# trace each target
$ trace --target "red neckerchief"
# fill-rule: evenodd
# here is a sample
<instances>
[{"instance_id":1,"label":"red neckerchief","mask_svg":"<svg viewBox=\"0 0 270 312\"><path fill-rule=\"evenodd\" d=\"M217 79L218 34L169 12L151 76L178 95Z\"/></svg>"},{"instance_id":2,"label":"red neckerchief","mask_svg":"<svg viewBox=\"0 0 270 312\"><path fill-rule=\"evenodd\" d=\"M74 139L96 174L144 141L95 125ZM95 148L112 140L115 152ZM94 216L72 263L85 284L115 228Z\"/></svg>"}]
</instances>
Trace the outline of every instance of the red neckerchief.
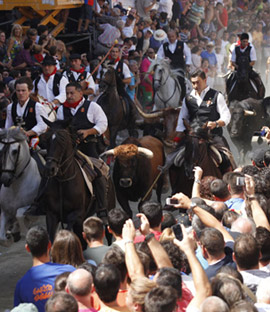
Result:
<instances>
[{"instance_id":1,"label":"red neckerchief","mask_svg":"<svg viewBox=\"0 0 270 312\"><path fill-rule=\"evenodd\" d=\"M68 103L66 100L63 104L63 106L69 108L76 108L83 99L83 97L78 101L73 103Z\"/></svg>"},{"instance_id":2,"label":"red neckerchief","mask_svg":"<svg viewBox=\"0 0 270 312\"><path fill-rule=\"evenodd\" d=\"M240 49L245 49L247 46L248 48L249 42L248 45L244 47L241 45L240 44Z\"/></svg>"},{"instance_id":3,"label":"red neckerchief","mask_svg":"<svg viewBox=\"0 0 270 312\"><path fill-rule=\"evenodd\" d=\"M108 58L109 60L114 62L115 65L118 61L120 61L120 57L119 57L115 60L112 59L111 55L109 55Z\"/></svg>"},{"instance_id":4,"label":"red neckerchief","mask_svg":"<svg viewBox=\"0 0 270 312\"><path fill-rule=\"evenodd\" d=\"M241 40L239 39L236 44L236 46L240 46L241 44Z\"/></svg>"},{"instance_id":5,"label":"red neckerchief","mask_svg":"<svg viewBox=\"0 0 270 312\"><path fill-rule=\"evenodd\" d=\"M82 73L86 70L84 69L86 68L82 67L78 70L74 70L76 69L71 68L71 70L77 73L83 74Z\"/></svg>"},{"instance_id":6,"label":"red neckerchief","mask_svg":"<svg viewBox=\"0 0 270 312\"><path fill-rule=\"evenodd\" d=\"M46 82L49 80L50 76L54 75L55 73L56 75L57 68L55 67L54 71L50 74L46 75L43 73L44 78Z\"/></svg>"}]
</instances>

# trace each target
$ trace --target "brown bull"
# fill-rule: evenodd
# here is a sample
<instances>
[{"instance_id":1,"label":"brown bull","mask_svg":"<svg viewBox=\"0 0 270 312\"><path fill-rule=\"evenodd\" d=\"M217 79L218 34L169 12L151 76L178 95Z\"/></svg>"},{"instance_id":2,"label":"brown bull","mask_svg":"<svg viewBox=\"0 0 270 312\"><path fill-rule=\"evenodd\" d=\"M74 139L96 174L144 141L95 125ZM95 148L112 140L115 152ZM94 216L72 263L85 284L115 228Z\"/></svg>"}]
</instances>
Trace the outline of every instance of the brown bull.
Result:
<instances>
[{"instance_id":1,"label":"brown bull","mask_svg":"<svg viewBox=\"0 0 270 312\"><path fill-rule=\"evenodd\" d=\"M139 139L129 138L123 142L123 144L102 154L101 156L112 155L115 157L115 162L113 172L113 179L117 198L119 203L126 212L132 217L132 212L129 205L129 201L137 201L140 199L149 200L152 192L150 191L146 198L145 196L160 173L158 167L163 165L165 160L163 145L158 139L150 136L146 136ZM163 176L161 175L157 182L156 192L160 203L163 181Z\"/></svg>"}]
</instances>

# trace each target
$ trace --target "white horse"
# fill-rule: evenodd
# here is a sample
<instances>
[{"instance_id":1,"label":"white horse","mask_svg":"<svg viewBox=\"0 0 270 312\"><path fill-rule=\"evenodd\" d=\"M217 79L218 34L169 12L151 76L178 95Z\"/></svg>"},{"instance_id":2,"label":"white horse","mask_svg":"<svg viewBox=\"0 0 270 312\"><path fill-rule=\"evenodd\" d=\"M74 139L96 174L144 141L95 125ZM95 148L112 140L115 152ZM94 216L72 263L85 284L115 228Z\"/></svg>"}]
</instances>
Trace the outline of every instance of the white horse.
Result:
<instances>
[{"instance_id":1,"label":"white horse","mask_svg":"<svg viewBox=\"0 0 270 312\"><path fill-rule=\"evenodd\" d=\"M170 107L176 108L180 106L181 87L178 81L178 76L182 75L180 71L176 70L172 70L170 67L170 61L165 59L161 60L158 60L152 63L149 69L149 72L154 71L153 81L154 97L155 109L161 109L165 108Z\"/></svg>"},{"instance_id":2,"label":"white horse","mask_svg":"<svg viewBox=\"0 0 270 312\"><path fill-rule=\"evenodd\" d=\"M19 235L20 229L16 217L17 209L29 206L33 201L37 194L41 178L37 165L35 160L31 157L25 134L18 127L14 127L7 130L0 130L0 146L1 168L1 175L0 180L2 184L0 192L1 224L0 222L0 243L8 247L13 241L13 235Z\"/></svg>"}]
</instances>

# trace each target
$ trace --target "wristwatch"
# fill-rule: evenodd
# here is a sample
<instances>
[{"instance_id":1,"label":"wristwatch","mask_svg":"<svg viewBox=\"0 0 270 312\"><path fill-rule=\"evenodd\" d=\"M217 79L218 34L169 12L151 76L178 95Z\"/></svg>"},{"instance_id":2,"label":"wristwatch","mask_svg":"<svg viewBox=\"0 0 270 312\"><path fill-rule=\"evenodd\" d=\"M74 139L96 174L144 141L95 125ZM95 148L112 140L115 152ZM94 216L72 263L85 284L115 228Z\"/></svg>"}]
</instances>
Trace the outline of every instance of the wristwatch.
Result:
<instances>
[{"instance_id":1,"label":"wristwatch","mask_svg":"<svg viewBox=\"0 0 270 312\"><path fill-rule=\"evenodd\" d=\"M192 202L191 203L189 209L192 209L196 207L198 205L196 203Z\"/></svg>"},{"instance_id":2,"label":"wristwatch","mask_svg":"<svg viewBox=\"0 0 270 312\"><path fill-rule=\"evenodd\" d=\"M215 121L216 125L216 128L219 128L219 125L217 121Z\"/></svg>"}]
</instances>

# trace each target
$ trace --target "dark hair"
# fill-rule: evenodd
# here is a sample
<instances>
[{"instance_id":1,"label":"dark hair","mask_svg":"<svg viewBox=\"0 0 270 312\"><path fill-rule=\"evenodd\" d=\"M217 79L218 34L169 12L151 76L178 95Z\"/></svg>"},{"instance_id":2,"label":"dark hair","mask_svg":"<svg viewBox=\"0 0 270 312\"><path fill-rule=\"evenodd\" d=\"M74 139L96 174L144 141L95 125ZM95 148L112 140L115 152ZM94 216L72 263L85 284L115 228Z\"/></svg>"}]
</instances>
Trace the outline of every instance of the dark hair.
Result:
<instances>
[{"instance_id":1,"label":"dark hair","mask_svg":"<svg viewBox=\"0 0 270 312\"><path fill-rule=\"evenodd\" d=\"M111 264L115 266L119 271L121 279L121 282L125 282L124 281L127 275L127 269L125 259L125 255L123 251L116 245L112 245L112 246L103 257L102 262L104 264Z\"/></svg>"},{"instance_id":2,"label":"dark hair","mask_svg":"<svg viewBox=\"0 0 270 312\"><path fill-rule=\"evenodd\" d=\"M103 226L103 222L100 218L96 217L90 217L86 219L83 224L83 230L86 235L88 241L97 240L98 240L102 239L104 230Z\"/></svg>"},{"instance_id":3,"label":"dark hair","mask_svg":"<svg viewBox=\"0 0 270 312\"><path fill-rule=\"evenodd\" d=\"M236 262L240 269L245 270L253 269L254 267L258 265L260 254L260 249L254 237L250 234L241 234L236 240L234 246L234 251Z\"/></svg>"},{"instance_id":4,"label":"dark hair","mask_svg":"<svg viewBox=\"0 0 270 312\"><path fill-rule=\"evenodd\" d=\"M32 80L28 77L22 77L20 78L15 81L15 85L14 86L16 90L16 86L19 84L27 84L28 89L29 91L33 89L33 85Z\"/></svg>"},{"instance_id":5,"label":"dark hair","mask_svg":"<svg viewBox=\"0 0 270 312\"><path fill-rule=\"evenodd\" d=\"M27 38L27 40L26 38L23 44L25 50L29 49L33 44L33 41L32 40Z\"/></svg>"},{"instance_id":6,"label":"dark hair","mask_svg":"<svg viewBox=\"0 0 270 312\"><path fill-rule=\"evenodd\" d=\"M43 227L39 226L35 226L31 228L27 231L26 238L26 243L28 246L33 257L40 257L46 254L47 254L48 247L49 241L49 237L47 231Z\"/></svg>"},{"instance_id":7,"label":"dark hair","mask_svg":"<svg viewBox=\"0 0 270 312\"><path fill-rule=\"evenodd\" d=\"M130 14L126 17L132 21L136 18L131 14Z\"/></svg>"},{"instance_id":8,"label":"dark hair","mask_svg":"<svg viewBox=\"0 0 270 312\"><path fill-rule=\"evenodd\" d=\"M92 274L92 276L94 276L96 271L96 267L97 269L96 265L94 265L86 261L86 262L83 263L77 267L79 269L80 268L85 270Z\"/></svg>"},{"instance_id":9,"label":"dark hair","mask_svg":"<svg viewBox=\"0 0 270 312\"><path fill-rule=\"evenodd\" d=\"M94 278L94 283L95 289L101 301L105 303L109 303L115 301L120 287L120 274L119 272L115 266L111 264L100 264L97 268Z\"/></svg>"},{"instance_id":10,"label":"dark hair","mask_svg":"<svg viewBox=\"0 0 270 312\"><path fill-rule=\"evenodd\" d=\"M220 179L215 179L217 180L212 181L210 185L210 190L213 195L221 199L223 199L229 196L230 194L227 185L224 181Z\"/></svg>"},{"instance_id":11,"label":"dark hair","mask_svg":"<svg viewBox=\"0 0 270 312\"><path fill-rule=\"evenodd\" d=\"M48 50L48 51L51 56L55 56L57 52L57 46L50 46Z\"/></svg>"},{"instance_id":12,"label":"dark hair","mask_svg":"<svg viewBox=\"0 0 270 312\"><path fill-rule=\"evenodd\" d=\"M69 87L76 87L74 88L78 91L82 91L82 86L77 82L71 82L66 85L66 89Z\"/></svg>"},{"instance_id":13,"label":"dark hair","mask_svg":"<svg viewBox=\"0 0 270 312\"><path fill-rule=\"evenodd\" d=\"M256 233L255 237L261 252L262 256L260 259L260 261L269 261L270 259L270 231L265 228L265 227L260 226L256 228Z\"/></svg>"},{"instance_id":14,"label":"dark hair","mask_svg":"<svg viewBox=\"0 0 270 312\"><path fill-rule=\"evenodd\" d=\"M26 33L26 34L29 39L29 36L33 36L38 34L37 29L33 28L29 28Z\"/></svg>"},{"instance_id":15,"label":"dark hair","mask_svg":"<svg viewBox=\"0 0 270 312\"><path fill-rule=\"evenodd\" d=\"M141 211L147 218L149 222L151 229L160 225L162 220L162 207L160 203L152 202L145 202L141 207Z\"/></svg>"},{"instance_id":16,"label":"dark hair","mask_svg":"<svg viewBox=\"0 0 270 312\"><path fill-rule=\"evenodd\" d=\"M243 277L240 272L230 266L226 265L224 266L222 266L218 271L218 273L223 273L233 277L237 279L241 282L242 285L243 283Z\"/></svg>"},{"instance_id":17,"label":"dark hair","mask_svg":"<svg viewBox=\"0 0 270 312\"><path fill-rule=\"evenodd\" d=\"M191 78L194 78L199 77L203 79L204 80L206 79L206 75L204 71L200 69L197 70L191 74Z\"/></svg>"},{"instance_id":18,"label":"dark hair","mask_svg":"<svg viewBox=\"0 0 270 312\"><path fill-rule=\"evenodd\" d=\"M172 242L174 241L166 240L161 242L162 247L164 248L170 259L174 268L180 271L184 271L185 265L185 256L183 252Z\"/></svg>"},{"instance_id":19,"label":"dark hair","mask_svg":"<svg viewBox=\"0 0 270 312\"><path fill-rule=\"evenodd\" d=\"M254 175L259 173L261 171L258 168L258 167L251 165L247 165L243 167L241 173L243 174L247 174L251 176L255 176Z\"/></svg>"},{"instance_id":20,"label":"dark hair","mask_svg":"<svg viewBox=\"0 0 270 312\"><path fill-rule=\"evenodd\" d=\"M225 244L224 239L222 233L218 230L214 228L205 228L204 230L203 228L200 238L200 243L206 248L208 253L212 256L220 256L224 251Z\"/></svg>"},{"instance_id":21,"label":"dark hair","mask_svg":"<svg viewBox=\"0 0 270 312\"><path fill-rule=\"evenodd\" d=\"M74 266L76 267L83 263L85 261L83 255L82 246L80 241L76 234L70 231L66 230L60 230L56 235L52 246L51 253L52 261L55 263L65 264L69 264Z\"/></svg>"},{"instance_id":22,"label":"dark hair","mask_svg":"<svg viewBox=\"0 0 270 312\"><path fill-rule=\"evenodd\" d=\"M154 273L157 269L157 267L155 261L151 252L146 242L144 241L145 242L137 243L135 244L136 252L137 250L139 256L139 252L141 252L145 254L149 257L149 269L150 273Z\"/></svg>"},{"instance_id":23,"label":"dark hair","mask_svg":"<svg viewBox=\"0 0 270 312\"><path fill-rule=\"evenodd\" d=\"M160 269L158 274L157 276L156 283L160 286L170 286L176 290L178 298L180 299L182 295L182 281L181 272L174 268L166 267Z\"/></svg>"},{"instance_id":24,"label":"dark hair","mask_svg":"<svg viewBox=\"0 0 270 312\"><path fill-rule=\"evenodd\" d=\"M249 40L249 36L248 33L242 33L240 37L240 40L245 40L245 39Z\"/></svg>"},{"instance_id":25,"label":"dark hair","mask_svg":"<svg viewBox=\"0 0 270 312\"><path fill-rule=\"evenodd\" d=\"M232 223L239 217L239 213L238 215L235 211L229 211L227 210L223 215L222 220L221 220L223 225L228 228L231 228Z\"/></svg>"},{"instance_id":26,"label":"dark hair","mask_svg":"<svg viewBox=\"0 0 270 312\"><path fill-rule=\"evenodd\" d=\"M67 283L67 279L71 272L64 272L60 274L61 275L56 276L54 284L54 291L57 292L61 291L65 291L65 288Z\"/></svg>"},{"instance_id":27,"label":"dark hair","mask_svg":"<svg viewBox=\"0 0 270 312\"><path fill-rule=\"evenodd\" d=\"M214 208L215 212L215 214L216 218L220 221L222 221L223 216L226 211L228 211L228 209L227 205L223 202L219 201L216 201L212 203L212 208Z\"/></svg>"},{"instance_id":28,"label":"dark hair","mask_svg":"<svg viewBox=\"0 0 270 312\"><path fill-rule=\"evenodd\" d=\"M145 297L144 310L144 312L173 312L176 306L177 300L177 294L176 290L169 286L161 286L153 288Z\"/></svg>"},{"instance_id":29,"label":"dark hair","mask_svg":"<svg viewBox=\"0 0 270 312\"><path fill-rule=\"evenodd\" d=\"M37 28L38 34L39 36L43 34L44 32L48 30L48 26L44 25L39 25Z\"/></svg>"},{"instance_id":30,"label":"dark hair","mask_svg":"<svg viewBox=\"0 0 270 312\"><path fill-rule=\"evenodd\" d=\"M48 312L78 312L78 304L75 298L71 295L65 292L57 292L50 297L46 303L45 307L45 311Z\"/></svg>"},{"instance_id":31,"label":"dark hair","mask_svg":"<svg viewBox=\"0 0 270 312\"><path fill-rule=\"evenodd\" d=\"M122 230L125 223L129 218L128 214L122 209L120 208L115 208L111 210L110 210L108 214L108 224L110 228L114 233L118 235L122 235Z\"/></svg>"},{"instance_id":32,"label":"dark hair","mask_svg":"<svg viewBox=\"0 0 270 312\"><path fill-rule=\"evenodd\" d=\"M167 212L163 214L163 219L161 224L161 228L162 232L165 228L169 228L177 223L177 222L173 214L169 212Z\"/></svg>"},{"instance_id":33,"label":"dark hair","mask_svg":"<svg viewBox=\"0 0 270 312\"><path fill-rule=\"evenodd\" d=\"M197 46L196 46L191 49L191 53L194 54L196 53L201 49Z\"/></svg>"}]
</instances>

